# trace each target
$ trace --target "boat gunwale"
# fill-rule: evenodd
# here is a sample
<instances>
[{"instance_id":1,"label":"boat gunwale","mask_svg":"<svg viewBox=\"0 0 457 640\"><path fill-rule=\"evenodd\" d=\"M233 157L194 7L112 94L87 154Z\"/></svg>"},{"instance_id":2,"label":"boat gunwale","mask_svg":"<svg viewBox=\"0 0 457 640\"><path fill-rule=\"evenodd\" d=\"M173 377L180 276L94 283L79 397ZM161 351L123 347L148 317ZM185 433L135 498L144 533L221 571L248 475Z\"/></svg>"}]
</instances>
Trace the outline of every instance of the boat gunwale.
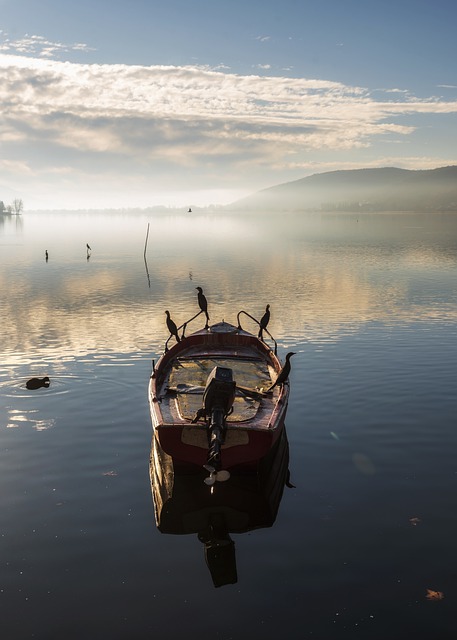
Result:
<instances>
[{"instance_id":1,"label":"boat gunwale","mask_svg":"<svg viewBox=\"0 0 457 640\"><path fill-rule=\"evenodd\" d=\"M199 330L183 338L162 354L154 368L151 376L151 380L158 380L160 373L165 370L167 363L172 360L178 358L178 354L198 345L204 345L211 346L208 340L214 337L227 336L235 336L247 341L247 345L226 345L228 351L237 346L248 346L250 342L258 350L260 354L268 358L276 371L280 370L281 364L277 355L273 352L269 346L252 333L246 331L224 322L227 327L232 327L233 331L219 332L211 332L211 326L208 330L204 329ZM221 322L212 326L221 326ZM235 353L232 357L236 358Z\"/></svg>"}]
</instances>

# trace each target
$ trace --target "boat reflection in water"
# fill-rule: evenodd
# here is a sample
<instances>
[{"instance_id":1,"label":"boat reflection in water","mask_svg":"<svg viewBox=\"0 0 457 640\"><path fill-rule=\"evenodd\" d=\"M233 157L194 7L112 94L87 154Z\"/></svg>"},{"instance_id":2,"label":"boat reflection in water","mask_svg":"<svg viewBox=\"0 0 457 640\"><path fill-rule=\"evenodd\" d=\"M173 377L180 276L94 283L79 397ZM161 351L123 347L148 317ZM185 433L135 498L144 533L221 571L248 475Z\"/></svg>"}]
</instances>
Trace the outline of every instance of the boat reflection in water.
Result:
<instances>
[{"instance_id":1,"label":"boat reflection in water","mask_svg":"<svg viewBox=\"0 0 457 640\"><path fill-rule=\"evenodd\" d=\"M292 486L289 481L289 447L285 428L278 442L261 463L257 472L232 474L228 480L209 485L206 470L199 473L181 473L174 471L172 459L158 445L156 438L152 439L150 470L151 485L154 502L157 528L163 533L180 535L197 534L199 541L203 544L205 557L215 587L237 583L235 544L229 534L241 534L255 529L271 527L275 522L285 486Z\"/></svg>"}]
</instances>

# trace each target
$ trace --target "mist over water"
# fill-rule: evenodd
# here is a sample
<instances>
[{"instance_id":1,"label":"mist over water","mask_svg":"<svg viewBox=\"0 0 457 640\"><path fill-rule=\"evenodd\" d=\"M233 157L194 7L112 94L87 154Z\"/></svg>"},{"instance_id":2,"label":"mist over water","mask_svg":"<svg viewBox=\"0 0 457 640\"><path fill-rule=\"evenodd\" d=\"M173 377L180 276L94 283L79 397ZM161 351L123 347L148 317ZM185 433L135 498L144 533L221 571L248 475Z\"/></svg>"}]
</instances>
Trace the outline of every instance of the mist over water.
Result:
<instances>
[{"instance_id":1,"label":"mist over water","mask_svg":"<svg viewBox=\"0 0 457 640\"><path fill-rule=\"evenodd\" d=\"M0 218L0 358L0 546L1 552L0 609L5 638L114 638L179 637L185 624L187 638L210 633L224 639L249 637L330 638L451 638L454 628L457 467L455 463L455 363L457 359L457 216L414 214L205 215L35 214ZM214 590L197 536L166 536L156 530L148 469L151 428L146 392L152 361L161 354L167 336L164 312L167 308L178 325L197 313L196 286L203 286L212 320L234 322L241 308L260 319L267 303L271 306L270 328L282 356L294 347L290 403L286 422L290 448L290 471L295 488L285 490L276 521L272 527L234 536L239 583ZM49 375L50 389L26 390L26 379ZM427 600L427 589L444 594L443 600Z\"/></svg>"}]
</instances>

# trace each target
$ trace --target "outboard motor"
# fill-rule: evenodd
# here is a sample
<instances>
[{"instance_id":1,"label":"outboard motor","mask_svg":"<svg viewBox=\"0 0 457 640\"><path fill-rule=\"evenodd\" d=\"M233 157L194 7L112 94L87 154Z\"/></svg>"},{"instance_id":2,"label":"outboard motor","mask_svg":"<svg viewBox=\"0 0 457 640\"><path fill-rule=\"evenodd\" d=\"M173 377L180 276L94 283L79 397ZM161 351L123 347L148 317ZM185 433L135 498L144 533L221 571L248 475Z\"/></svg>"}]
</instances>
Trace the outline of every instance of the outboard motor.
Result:
<instances>
[{"instance_id":1,"label":"outboard motor","mask_svg":"<svg viewBox=\"0 0 457 640\"><path fill-rule=\"evenodd\" d=\"M232 412L235 395L236 382L233 379L233 374L232 369L216 366L211 372L207 380L203 397L203 413L210 418L208 425L208 435L209 445L207 463L215 472L219 471L221 464L221 447L225 440L226 426L226 418Z\"/></svg>"}]
</instances>

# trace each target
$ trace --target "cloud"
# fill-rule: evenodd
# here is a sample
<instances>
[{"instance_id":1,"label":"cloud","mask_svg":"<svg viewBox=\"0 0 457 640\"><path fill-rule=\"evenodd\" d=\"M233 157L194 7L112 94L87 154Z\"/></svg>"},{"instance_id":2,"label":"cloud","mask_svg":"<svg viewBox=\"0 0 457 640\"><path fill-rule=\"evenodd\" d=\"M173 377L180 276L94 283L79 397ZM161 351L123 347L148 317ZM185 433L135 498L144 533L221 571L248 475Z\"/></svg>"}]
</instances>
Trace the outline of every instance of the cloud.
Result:
<instances>
[{"instance_id":1,"label":"cloud","mask_svg":"<svg viewBox=\"0 0 457 640\"><path fill-rule=\"evenodd\" d=\"M385 130L385 118L414 113L452 113L457 111L457 103L440 101L436 99L420 100L409 96L404 100L374 100L367 89L347 86L337 82L313 79L255 76L242 76L201 67L102 65L84 65L21 57L0 55L1 100L22 120L33 116L43 119L51 114L71 114L83 123L102 116L115 123L122 118L143 118L147 121L162 122L166 128L169 119L196 124L202 121L222 124L229 122L241 130L255 126L268 128L280 125L286 130L298 127L320 131L357 128L359 138Z\"/></svg>"},{"instance_id":2,"label":"cloud","mask_svg":"<svg viewBox=\"0 0 457 640\"><path fill-rule=\"evenodd\" d=\"M200 174L201 180L217 188L232 187L239 181L245 189L249 179L254 190L259 176L267 171L273 183L281 181L273 178L278 167L287 168L302 163L296 156L318 152L346 153L370 147L379 139L399 141L415 133L413 117L419 115L455 114L457 103L436 98L420 99L396 89L372 91L327 80L253 75L245 76L207 67L82 64L0 53L0 140L9 163L3 166L6 177L20 189L23 175L33 175L44 188L58 175L91 184L102 177L107 180L104 189L119 189L120 177L134 189L153 190L165 184L171 189L178 174L180 183L188 189ZM37 42L44 49L44 41L33 37L30 46ZM21 166L25 169L19 174L14 169Z\"/></svg>"},{"instance_id":3,"label":"cloud","mask_svg":"<svg viewBox=\"0 0 457 640\"><path fill-rule=\"evenodd\" d=\"M26 35L19 39L11 40L5 31L0 31L0 37L2 40L0 43L0 52L20 55L35 56L46 58L51 58L60 54L72 51L83 52L94 51L84 43L75 43L71 45L67 45L59 42L52 42L39 35Z\"/></svg>"}]
</instances>

